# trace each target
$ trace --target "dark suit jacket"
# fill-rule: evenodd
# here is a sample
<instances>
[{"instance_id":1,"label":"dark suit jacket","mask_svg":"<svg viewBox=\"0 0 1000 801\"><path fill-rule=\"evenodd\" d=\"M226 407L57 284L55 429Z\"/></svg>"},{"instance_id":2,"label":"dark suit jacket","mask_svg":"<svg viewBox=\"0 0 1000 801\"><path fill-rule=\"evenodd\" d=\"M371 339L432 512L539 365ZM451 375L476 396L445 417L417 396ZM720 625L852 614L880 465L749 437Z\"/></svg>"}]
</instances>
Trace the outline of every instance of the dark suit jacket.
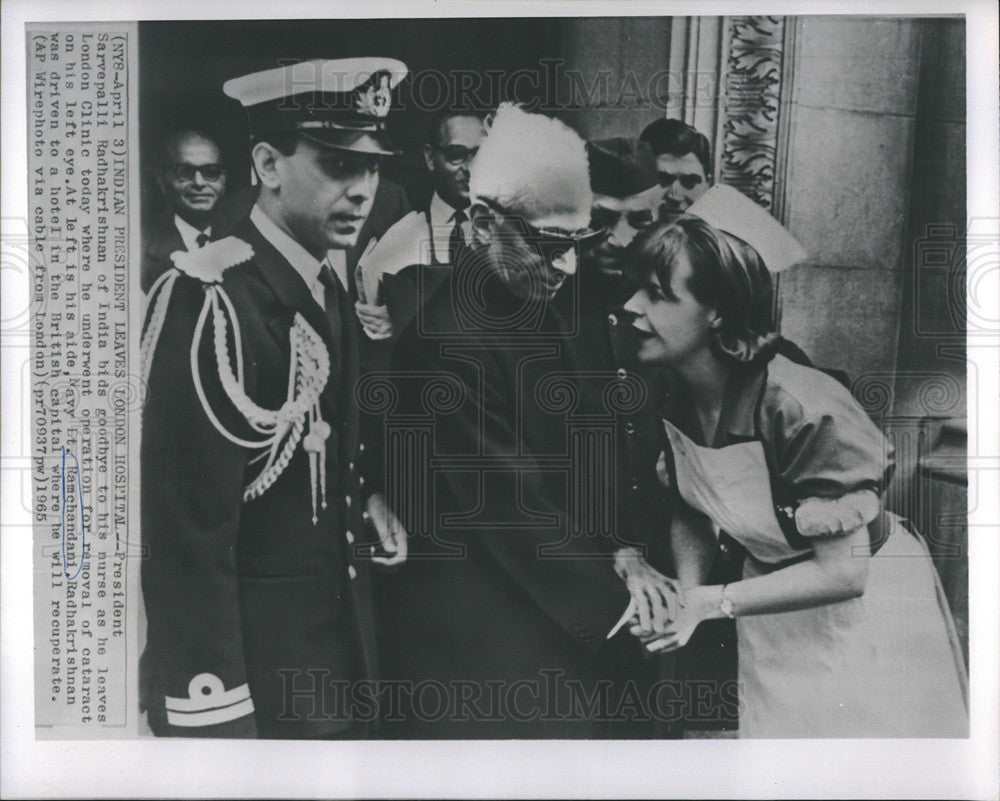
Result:
<instances>
[{"instance_id":1,"label":"dark suit jacket","mask_svg":"<svg viewBox=\"0 0 1000 801\"><path fill-rule=\"evenodd\" d=\"M150 226L144 228L142 235L143 244L141 266L141 287L143 292L147 292L158 277L173 266L170 256L174 251L187 249L174 223L172 210L161 213Z\"/></svg>"},{"instance_id":2,"label":"dark suit jacket","mask_svg":"<svg viewBox=\"0 0 1000 801\"><path fill-rule=\"evenodd\" d=\"M476 315L460 287L475 285L493 318L516 317L519 303L495 280L465 282L463 269L477 269L475 257L461 262L397 342L393 360L400 401L388 420L414 421L407 429L428 444L433 472L410 465L411 501L400 504L411 531L411 556L398 575L385 645L386 670L393 678L409 682L433 680L477 694L476 712L431 719L408 708L401 711L400 737L593 737L601 726L594 714L573 716L570 683L576 682L588 698L606 674L601 665L607 634L629 604L628 591L590 538L573 536L575 522L566 504L574 437L565 409L558 409L562 380L573 375L559 321L544 307L527 314L521 324L496 325ZM524 697L508 703L520 681L528 682L544 696L533 718ZM505 701L489 716L491 681ZM434 391L435 382L451 384L451 391ZM548 679L561 688L542 687ZM559 386L545 385L551 375Z\"/></svg>"},{"instance_id":3,"label":"dark suit jacket","mask_svg":"<svg viewBox=\"0 0 1000 801\"><path fill-rule=\"evenodd\" d=\"M254 258L225 272L223 286L234 305L240 322L246 393L260 406L276 410L286 401L290 364L290 327L298 314L320 335L330 354L331 376L321 397L322 417L332 426L325 461L327 506L313 523L312 479L308 457L300 441L283 473L261 496L244 502L243 489L261 470L253 452L225 438L210 421L196 393L188 356L205 293L202 283L187 276L178 277L153 360L143 421L142 455L142 537L147 553L142 565L142 584L149 626L148 646L143 661L143 701L156 734L187 736L321 737L340 732L352 725L321 693L324 681L370 678L375 675L375 642L367 562L356 556L363 528L359 479L355 466L359 452L357 408L351 395L358 372L357 325L349 299L342 293L336 326L314 301L302 278L247 219L233 232L253 247ZM258 439L221 390L210 321L199 352L200 373L211 407L231 431L246 439ZM203 726L180 709L205 707L193 678L207 675L227 693L249 690L255 713L236 718L210 711Z\"/></svg>"}]
</instances>

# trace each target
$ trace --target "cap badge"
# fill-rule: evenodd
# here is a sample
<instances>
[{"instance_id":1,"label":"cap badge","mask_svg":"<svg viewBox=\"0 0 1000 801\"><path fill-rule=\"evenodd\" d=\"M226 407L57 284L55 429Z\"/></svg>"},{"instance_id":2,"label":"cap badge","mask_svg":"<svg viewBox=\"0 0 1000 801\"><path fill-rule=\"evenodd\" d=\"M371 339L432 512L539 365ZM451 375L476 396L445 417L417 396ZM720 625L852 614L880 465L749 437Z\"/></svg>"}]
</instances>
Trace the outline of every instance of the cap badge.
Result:
<instances>
[{"instance_id":1,"label":"cap badge","mask_svg":"<svg viewBox=\"0 0 1000 801\"><path fill-rule=\"evenodd\" d=\"M391 100L390 87L390 73L384 72L378 74L371 79L365 87L358 90L354 102L356 112L365 116L383 118L389 114Z\"/></svg>"}]
</instances>

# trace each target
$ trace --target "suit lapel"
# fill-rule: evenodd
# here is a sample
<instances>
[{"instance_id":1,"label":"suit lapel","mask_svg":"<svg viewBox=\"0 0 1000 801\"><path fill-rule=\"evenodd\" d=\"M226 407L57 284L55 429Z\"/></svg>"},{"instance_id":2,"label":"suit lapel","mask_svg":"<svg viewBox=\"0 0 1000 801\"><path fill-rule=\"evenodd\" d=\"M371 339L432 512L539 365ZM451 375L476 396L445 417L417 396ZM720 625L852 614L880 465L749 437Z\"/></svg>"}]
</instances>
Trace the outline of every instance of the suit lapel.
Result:
<instances>
[{"instance_id":1,"label":"suit lapel","mask_svg":"<svg viewBox=\"0 0 1000 801\"><path fill-rule=\"evenodd\" d=\"M172 214L162 214L157 220L153 229L154 235L150 237L147 252L150 257L164 261L169 265L171 261L170 257L173 252L186 249L183 241L174 223Z\"/></svg>"}]
</instances>

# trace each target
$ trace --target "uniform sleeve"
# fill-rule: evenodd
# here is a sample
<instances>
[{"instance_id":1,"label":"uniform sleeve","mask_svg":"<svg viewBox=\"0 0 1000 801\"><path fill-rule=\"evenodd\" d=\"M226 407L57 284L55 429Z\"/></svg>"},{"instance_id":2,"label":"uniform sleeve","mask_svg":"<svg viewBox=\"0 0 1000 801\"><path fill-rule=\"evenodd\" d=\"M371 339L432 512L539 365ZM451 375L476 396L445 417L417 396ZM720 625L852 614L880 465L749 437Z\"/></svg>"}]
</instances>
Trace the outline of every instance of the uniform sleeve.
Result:
<instances>
[{"instance_id":1,"label":"uniform sleeve","mask_svg":"<svg viewBox=\"0 0 1000 801\"><path fill-rule=\"evenodd\" d=\"M437 452L457 454L481 453L488 459L489 470L445 473L448 487L461 510L475 509L479 518L490 521L491 529L472 528L456 531L456 535L477 540L504 572L562 629L593 651L601 647L631 601L624 583L614 572L612 561L587 538L574 538L565 550L572 549L574 556L559 554L559 544L566 541L570 524L566 509L555 506L536 455L518 433L512 388L506 385L489 349L482 351L482 374L468 361L432 358L422 366L434 373L456 374L470 395L458 412L438 422ZM556 531L552 522L562 520L563 526ZM435 344L428 351L438 352ZM419 356L412 359L419 366Z\"/></svg>"},{"instance_id":2,"label":"uniform sleeve","mask_svg":"<svg viewBox=\"0 0 1000 801\"><path fill-rule=\"evenodd\" d=\"M761 426L765 445L772 449L772 461L796 508L795 521L799 533L807 537L831 536L852 531L872 521L880 511L880 499L894 469L894 454L890 444L845 387L820 371L796 365L779 377L779 383L768 383L762 405Z\"/></svg>"},{"instance_id":3,"label":"uniform sleeve","mask_svg":"<svg viewBox=\"0 0 1000 801\"><path fill-rule=\"evenodd\" d=\"M141 573L148 628L146 663L151 697L147 700L152 728L160 736L253 737L256 731L243 651L235 545L239 526L247 451L224 437L209 420L195 389L189 353L204 294L201 283L182 277L177 280L152 362L142 428L141 463L142 536L144 551ZM235 411L226 407L212 353L210 326L200 353L206 395L223 419L234 419Z\"/></svg>"}]
</instances>

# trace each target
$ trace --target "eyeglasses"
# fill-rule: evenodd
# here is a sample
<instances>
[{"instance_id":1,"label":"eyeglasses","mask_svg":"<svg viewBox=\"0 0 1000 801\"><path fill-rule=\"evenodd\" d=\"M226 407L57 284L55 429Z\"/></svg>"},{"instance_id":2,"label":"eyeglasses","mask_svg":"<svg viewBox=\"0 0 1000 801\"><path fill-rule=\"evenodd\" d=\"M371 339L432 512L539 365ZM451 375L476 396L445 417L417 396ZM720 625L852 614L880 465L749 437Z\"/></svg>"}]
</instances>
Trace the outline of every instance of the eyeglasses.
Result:
<instances>
[{"instance_id":1,"label":"eyeglasses","mask_svg":"<svg viewBox=\"0 0 1000 801\"><path fill-rule=\"evenodd\" d=\"M553 227L536 227L519 215L511 214L492 202L481 198L480 201L502 216L513 225L524 240L544 258L552 262L572 249L589 247L601 239L605 233L603 229L584 228L571 231Z\"/></svg>"},{"instance_id":2,"label":"eyeglasses","mask_svg":"<svg viewBox=\"0 0 1000 801\"><path fill-rule=\"evenodd\" d=\"M664 172L658 172L659 185L664 188L671 186L674 182L679 182L683 188L690 190L702 183L704 179L699 174L675 174Z\"/></svg>"},{"instance_id":3,"label":"eyeglasses","mask_svg":"<svg viewBox=\"0 0 1000 801\"><path fill-rule=\"evenodd\" d=\"M437 146L436 148L442 155L445 161L453 166L459 166L472 160L478 152L479 148L468 148L458 145L450 145L446 146Z\"/></svg>"},{"instance_id":4,"label":"eyeglasses","mask_svg":"<svg viewBox=\"0 0 1000 801\"><path fill-rule=\"evenodd\" d=\"M617 226L622 216L624 216L629 226L635 230L640 230L651 224L654 220L652 211L648 209L629 211L623 213L598 207L593 210L591 221L591 228L610 230Z\"/></svg>"},{"instance_id":5,"label":"eyeglasses","mask_svg":"<svg viewBox=\"0 0 1000 801\"><path fill-rule=\"evenodd\" d=\"M172 170L173 175L176 180L183 183L190 183L196 180L196 175L200 173L202 179L206 182L212 183L220 180L224 173L223 167L217 163L210 163L201 165L179 164L174 166Z\"/></svg>"}]
</instances>

